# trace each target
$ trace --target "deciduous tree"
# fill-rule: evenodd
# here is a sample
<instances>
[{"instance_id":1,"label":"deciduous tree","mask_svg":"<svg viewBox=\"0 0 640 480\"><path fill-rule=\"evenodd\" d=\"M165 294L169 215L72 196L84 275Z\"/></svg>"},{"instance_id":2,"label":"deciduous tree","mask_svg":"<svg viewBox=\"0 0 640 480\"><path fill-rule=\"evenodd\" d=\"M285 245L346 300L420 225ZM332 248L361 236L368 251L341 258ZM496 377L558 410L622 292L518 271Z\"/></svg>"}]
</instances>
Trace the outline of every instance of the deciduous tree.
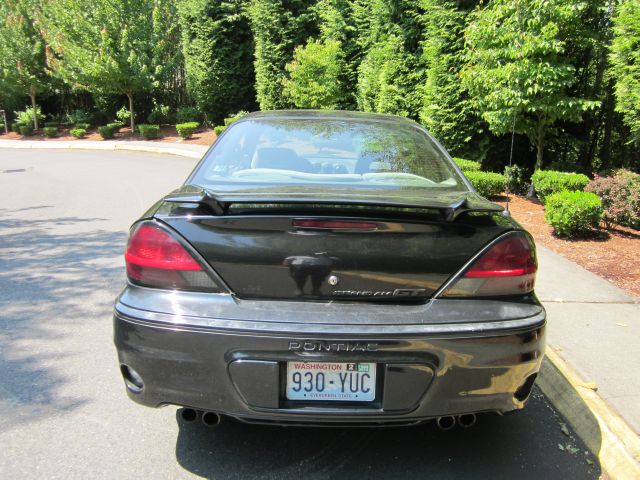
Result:
<instances>
[{"instance_id":1,"label":"deciduous tree","mask_svg":"<svg viewBox=\"0 0 640 480\"><path fill-rule=\"evenodd\" d=\"M567 0L494 0L485 7L476 10L466 30L467 54L468 63L462 73L464 83L474 97L476 106L495 134L504 134L511 130L514 120L516 132L525 133L536 148L535 170L542 167L546 133L559 120L580 121L583 110L595 107L598 103L577 96L570 90L575 81L575 68L565 56L565 34L579 18L579 12L583 4Z\"/></svg>"},{"instance_id":2,"label":"deciduous tree","mask_svg":"<svg viewBox=\"0 0 640 480\"><path fill-rule=\"evenodd\" d=\"M26 95L30 97L32 106L35 112L37 95L47 88L49 81L47 73L46 50L46 43L38 20L41 13L41 3L37 0L3 0L0 4L0 85L3 97L7 97L12 93L19 95ZM33 115L34 129L39 128L37 115Z\"/></svg>"},{"instance_id":3,"label":"deciduous tree","mask_svg":"<svg viewBox=\"0 0 640 480\"><path fill-rule=\"evenodd\" d=\"M47 38L53 49L51 60L57 74L71 85L93 92L112 94L123 94L128 97L131 129L135 130L135 117L134 100L136 95L150 91L156 86L165 66L162 61L163 57L158 50L166 47L165 36L168 32L157 23L165 25L171 21L165 17L171 10L163 7L168 0L111 0L107 2L97 2L90 0L49 0L46 11L48 33ZM157 9L162 9L163 15L157 15Z\"/></svg>"}]
</instances>

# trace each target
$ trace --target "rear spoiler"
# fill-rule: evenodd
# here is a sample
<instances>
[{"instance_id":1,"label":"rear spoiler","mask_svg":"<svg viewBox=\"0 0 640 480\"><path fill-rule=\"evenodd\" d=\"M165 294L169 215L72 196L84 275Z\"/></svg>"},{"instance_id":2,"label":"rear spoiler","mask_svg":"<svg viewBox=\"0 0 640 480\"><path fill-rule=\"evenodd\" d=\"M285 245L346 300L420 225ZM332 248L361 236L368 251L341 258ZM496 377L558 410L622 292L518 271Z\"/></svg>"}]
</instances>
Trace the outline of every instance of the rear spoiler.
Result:
<instances>
[{"instance_id":1,"label":"rear spoiler","mask_svg":"<svg viewBox=\"0 0 640 480\"><path fill-rule=\"evenodd\" d=\"M425 198L418 201L400 201L393 199L355 197L351 198L347 195L328 197L320 197L307 194L300 195L283 193L260 196L256 193L227 194L217 195L198 186L186 185L166 196L163 200L170 203L191 203L206 207L216 215L227 215L230 205L245 204L318 204L348 206L364 206L439 210L447 222L454 222L461 214L470 212L505 213L504 208L487 200L474 192L462 192L446 198L447 201Z\"/></svg>"}]
</instances>

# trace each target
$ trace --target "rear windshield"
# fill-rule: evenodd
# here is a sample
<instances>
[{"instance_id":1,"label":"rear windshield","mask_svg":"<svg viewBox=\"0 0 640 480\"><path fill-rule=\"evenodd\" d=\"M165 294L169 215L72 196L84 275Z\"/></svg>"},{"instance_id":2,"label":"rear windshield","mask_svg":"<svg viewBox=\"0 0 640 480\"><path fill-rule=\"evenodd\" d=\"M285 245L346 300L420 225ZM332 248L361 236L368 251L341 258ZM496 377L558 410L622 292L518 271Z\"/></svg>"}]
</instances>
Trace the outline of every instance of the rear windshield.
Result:
<instances>
[{"instance_id":1,"label":"rear windshield","mask_svg":"<svg viewBox=\"0 0 640 480\"><path fill-rule=\"evenodd\" d=\"M274 118L247 120L234 124L215 145L190 180L191 183L214 189L229 190L254 186L267 187L281 187L283 191L289 186L303 187L308 186L346 187L351 190L366 189L434 189L450 191L464 191L468 189L440 148L427 134L409 123L330 119Z\"/></svg>"}]
</instances>

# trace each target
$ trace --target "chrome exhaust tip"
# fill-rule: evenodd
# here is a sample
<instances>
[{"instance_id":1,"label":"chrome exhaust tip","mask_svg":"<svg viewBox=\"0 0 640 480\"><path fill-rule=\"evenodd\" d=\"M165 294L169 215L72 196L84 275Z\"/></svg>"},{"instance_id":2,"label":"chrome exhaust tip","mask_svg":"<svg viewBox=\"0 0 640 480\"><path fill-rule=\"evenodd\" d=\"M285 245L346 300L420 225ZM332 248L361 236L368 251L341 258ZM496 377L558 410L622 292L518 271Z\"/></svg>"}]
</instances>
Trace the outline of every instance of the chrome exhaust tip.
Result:
<instances>
[{"instance_id":1,"label":"chrome exhaust tip","mask_svg":"<svg viewBox=\"0 0 640 480\"><path fill-rule=\"evenodd\" d=\"M439 429L440 429L444 431L450 430L455 427L456 421L455 417L453 416L442 416L444 417L439 417L436 419L436 423Z\"/></svg>"},{"instance_id":2,"label":"chrome exhaust tip","mask_svg":"<svg viewBox=\"0 0 640 480\"><path fill-rule=\"evenodd\" d=\"M202 414L202 423L207 426L212 427L216 426L220 424L221 419L220 415L214 412L211 412L207 411Z\"/></svg>"},{"instance_id":3,"label":"chrome exhaust tip","mask_svg":"<svg viewBox=\"0 0 640 480\"><path fill-rule=\"evenodd\" d=\"M181 408L179 412L180 418L185 422L192 422L196 420L198 415L197 411L191 408Z\"/></svg>"},{"instance_id":4,"label":"chrome exhaust tip","mask_svg":"<svg viewBox=\"0 0 640 480\"><path fill-rule=\"evenodd\" d=\"M474 414L462 414L464 415L459 415L457 418L457 423L463 428L469 428L475 425L476 421L476 415Z\"/></svg>"}]
</instances>

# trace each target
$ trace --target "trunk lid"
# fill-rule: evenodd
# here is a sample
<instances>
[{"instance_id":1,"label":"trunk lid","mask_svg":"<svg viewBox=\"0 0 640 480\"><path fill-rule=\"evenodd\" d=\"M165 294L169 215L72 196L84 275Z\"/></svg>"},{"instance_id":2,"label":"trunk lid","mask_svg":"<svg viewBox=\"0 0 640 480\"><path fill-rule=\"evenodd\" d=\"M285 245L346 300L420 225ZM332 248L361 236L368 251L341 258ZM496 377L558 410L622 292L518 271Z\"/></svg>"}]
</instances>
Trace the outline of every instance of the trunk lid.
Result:
<instances>
[{"instance_id":1,"label":"trunk lid","mask_svg":"<svg viewBox=\"0 0 640 480\"><path fill-rule=\"evenodd\" d=\"M187 239L239 298L415 302L427 299L452 275L458 271L476 252L498 235L515 227L511 220L490 213L459 216L468 211L497 212L503 209L470 192L416 201L409 197L388 199L327 192L323 195L301 192L297 194L270 192L231 192L213 195L201 189L186 187L168 196L154 214Z\"/></svg>"}]
</instances>

